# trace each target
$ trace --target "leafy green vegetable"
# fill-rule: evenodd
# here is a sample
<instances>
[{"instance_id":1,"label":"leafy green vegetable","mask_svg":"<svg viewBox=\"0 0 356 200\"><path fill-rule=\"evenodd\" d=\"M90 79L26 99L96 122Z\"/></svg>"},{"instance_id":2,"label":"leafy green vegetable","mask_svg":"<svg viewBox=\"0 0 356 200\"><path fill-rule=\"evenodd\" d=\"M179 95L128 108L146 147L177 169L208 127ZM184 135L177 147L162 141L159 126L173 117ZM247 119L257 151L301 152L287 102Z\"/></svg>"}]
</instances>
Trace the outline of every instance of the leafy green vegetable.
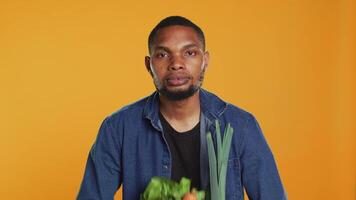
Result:
<instances>
[{"instance_id":1,"label":"leafy green vegetable","mask_svg":"<svg viewBox=\"0 0 356 200\"><path fill-rule=\"evenodd\" d=\"M190 192L190 188L191 182L189 179L183 177L179 183L173 181L169 179L161 177L153 177L148 185L145 190L140 199L143 200L181 200L186 193ZM197 199L199 200L203 200L205 195L204 191L198 191L197 194Z\"/></svg>"},{"instance_id":2,"label":"leafy green vegetable","mask_svg":"<svg viewBox=\"0 0 356 200\"><path fill-rule=\"evenodd\" d=\"M210 186L210 194L212 200L225 200L226 180L227 169L227 165L231 144L233 132L233 129L230 124L227 124L224 133L223 141L221 141L221 134L219 122L217 120L215 121L216 127L217 149L217 154L215 154L215 148L214 150L213 140L210 132L208 132L207 137L208 154L209 158Z\"/></svg>"}]
</instances>

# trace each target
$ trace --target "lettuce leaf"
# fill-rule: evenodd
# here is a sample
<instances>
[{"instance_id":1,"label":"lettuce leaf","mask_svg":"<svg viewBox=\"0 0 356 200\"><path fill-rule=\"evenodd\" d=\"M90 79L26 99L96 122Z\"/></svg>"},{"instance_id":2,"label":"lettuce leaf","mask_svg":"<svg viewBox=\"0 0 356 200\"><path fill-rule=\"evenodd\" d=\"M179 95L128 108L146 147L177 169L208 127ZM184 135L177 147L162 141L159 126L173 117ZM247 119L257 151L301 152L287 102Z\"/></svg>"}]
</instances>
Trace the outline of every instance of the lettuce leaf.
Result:
<instances>
[{"instance_id":1,"label":"lettuce leaf","mask_svg":"<svg viewBox=\"0 0 356 200\"><path fill-rule=\"evenodd\" d=\"M142 200L181 200L186 193L190 192L191 181L188 179L183 177L180 181L179 183L173 181L169 179L161 177L153 177L143 193L140 198ZM197 192L198 200L203 200L204 198L204 191L199 191Z\"/></svg>"}]
</instances>

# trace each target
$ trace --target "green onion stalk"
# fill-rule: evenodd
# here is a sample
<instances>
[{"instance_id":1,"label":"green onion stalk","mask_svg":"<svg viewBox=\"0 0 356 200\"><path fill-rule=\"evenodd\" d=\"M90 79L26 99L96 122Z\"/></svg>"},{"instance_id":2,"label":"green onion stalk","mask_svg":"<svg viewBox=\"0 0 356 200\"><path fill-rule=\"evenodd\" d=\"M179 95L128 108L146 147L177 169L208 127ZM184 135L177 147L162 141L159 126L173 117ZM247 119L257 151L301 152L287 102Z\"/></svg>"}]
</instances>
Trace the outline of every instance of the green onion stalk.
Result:
<instances>
[{"instance_id":1,"label":"green onion stalk","mask_svg":"<svg viewBox=\"0 0 356 200\"><path fill-rule=\"evenodd\" d=\"M209 162L210 182L210 194L211 200L225 200L226 183L227 167L232 138L233 133L233 129L228 122L226 129L225 127L223 139L221 139L221 135L220 126L218 120L215 121L216 127L217 152L215 153L212 136L210 132L208 132L207 137L207 142Z\"/></svg>"}]
</instances>

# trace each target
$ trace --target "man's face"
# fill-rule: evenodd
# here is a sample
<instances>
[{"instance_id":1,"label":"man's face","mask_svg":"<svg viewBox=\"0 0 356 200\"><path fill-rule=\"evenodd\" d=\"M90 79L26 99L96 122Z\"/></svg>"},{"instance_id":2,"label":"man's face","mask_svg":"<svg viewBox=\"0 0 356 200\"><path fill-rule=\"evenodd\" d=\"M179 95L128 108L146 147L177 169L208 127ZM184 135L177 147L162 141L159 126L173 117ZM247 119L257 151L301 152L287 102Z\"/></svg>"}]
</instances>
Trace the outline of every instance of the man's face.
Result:
<instances>
[{"instance_id":1,"label":"man's face","mask_svg":"<svg viewBox=\"0 0 356 200\"><path fill-rule=\"evenodd\" d=\"M146 67L152 76L156 89L163 95L172 100L181 100L191 96L201 87L205 70L208 64L209 55L208 52L204 52L202 43L199 39L198 35L192 28L184 26L174 25L176 26L170 26L163 28L158 31L152 46L150 57L146 57L145 60Z\"/></svg>"}]
</instances>

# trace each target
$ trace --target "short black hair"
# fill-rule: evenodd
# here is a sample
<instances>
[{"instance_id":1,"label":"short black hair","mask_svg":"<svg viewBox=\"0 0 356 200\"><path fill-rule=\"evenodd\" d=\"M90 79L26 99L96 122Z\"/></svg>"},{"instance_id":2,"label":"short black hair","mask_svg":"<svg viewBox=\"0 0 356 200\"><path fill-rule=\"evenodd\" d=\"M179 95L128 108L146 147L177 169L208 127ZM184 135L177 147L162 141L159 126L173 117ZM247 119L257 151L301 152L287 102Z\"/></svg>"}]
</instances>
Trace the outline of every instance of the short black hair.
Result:
<instances>
[{"instance_id":1,"label":"short black hair","mask_svg":"<svg viewBox=\"0 0 356 200\"><path fill-rule=\"evenodd\" d=\"M169 16L159 22L153 29L150 33L148 39L148 48L149 52L151 52L151 48L158 31L163 28L166 27L170 26L179 25L183 26L190 27L196 32L202 44L203 48L204 51L205 49L205 37L203 32L200 27L188 19L184 17L180 16Z\"/></svg>"}]
</instances>

